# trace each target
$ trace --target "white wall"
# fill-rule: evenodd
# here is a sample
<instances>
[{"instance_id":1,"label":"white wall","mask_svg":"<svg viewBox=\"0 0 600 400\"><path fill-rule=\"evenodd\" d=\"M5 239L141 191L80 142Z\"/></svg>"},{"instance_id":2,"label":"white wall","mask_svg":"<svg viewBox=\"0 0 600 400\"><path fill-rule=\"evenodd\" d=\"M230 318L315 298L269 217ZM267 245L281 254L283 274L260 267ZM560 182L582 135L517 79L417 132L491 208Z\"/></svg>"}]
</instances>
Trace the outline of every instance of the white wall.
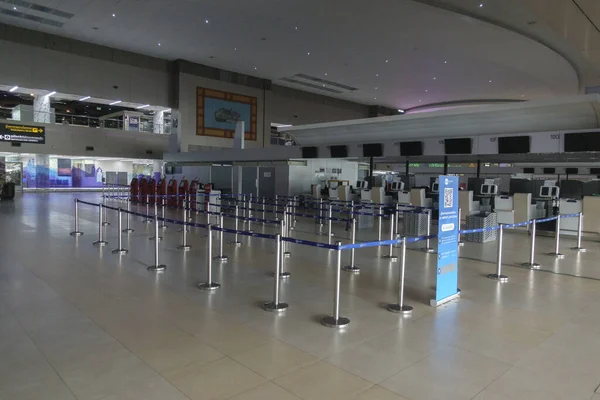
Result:
<instances>
[{"instance_id":1,"label":"white wall","mask_svg":"<svg viewBox=\"0 0 600 400\"><path fill-rule=\"evenodd\" d=\"M0 65L0 84L10 86L17 85L24 88L43 89L71 94L119 100L130 102L165 106L169 106L169 74L165 71L148 69L87 57L72 54L8 41L0 40L0 52L3 56Z\"/></svg>"}]
</instances>

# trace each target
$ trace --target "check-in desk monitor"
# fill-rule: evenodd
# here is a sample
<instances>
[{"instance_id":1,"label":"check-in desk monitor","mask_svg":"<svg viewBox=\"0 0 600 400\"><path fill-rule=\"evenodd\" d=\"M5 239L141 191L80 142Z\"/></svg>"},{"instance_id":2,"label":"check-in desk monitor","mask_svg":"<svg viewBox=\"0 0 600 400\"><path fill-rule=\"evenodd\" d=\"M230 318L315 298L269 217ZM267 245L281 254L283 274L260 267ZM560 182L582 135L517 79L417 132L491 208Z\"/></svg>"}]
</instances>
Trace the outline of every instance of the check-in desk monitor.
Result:
<instances>
[{"instance_id":1,"label":"check-in desk monitor","mask_svg":"<svg viewBox=\"0 0 600 400\"><path fill-rule=\"evenodd\" d=\"M436 182L432 184L431 188L431 192L434 193L439 193L439 182Z\"/></svg>"}]
</instances>

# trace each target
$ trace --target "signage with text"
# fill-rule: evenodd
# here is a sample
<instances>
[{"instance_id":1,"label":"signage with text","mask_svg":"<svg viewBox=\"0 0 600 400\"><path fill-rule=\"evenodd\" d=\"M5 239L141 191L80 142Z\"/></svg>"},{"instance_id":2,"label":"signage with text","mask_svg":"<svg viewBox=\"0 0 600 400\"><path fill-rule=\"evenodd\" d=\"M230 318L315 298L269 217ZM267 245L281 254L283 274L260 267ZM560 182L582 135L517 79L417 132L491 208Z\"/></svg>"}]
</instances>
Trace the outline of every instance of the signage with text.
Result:
<instances>
[{"instance_id":1,"label":"signage with text","mask_svg":"<svg viewBox=\"0 0 600 400\"><path fill-rule=\"evenodd\" d=\"M457 294L458 290L458 232L459 228L458 211L458 177L454 176L439 176L439 212L438 235L438 252L437 273L436 296L435 300L438 304L448 298Z\"/></svg>"},{"instance_id":2,"label":"signage with text","mask_svg":"<svg viewBox=\"0 0 600 400\"><path fill-rule=\"evenodd\" d=\"M13 124L0 124L0 141L9 142L29 143L38 144L45 144L45 128L41 127Z\"/></svg>"}]
</instances>

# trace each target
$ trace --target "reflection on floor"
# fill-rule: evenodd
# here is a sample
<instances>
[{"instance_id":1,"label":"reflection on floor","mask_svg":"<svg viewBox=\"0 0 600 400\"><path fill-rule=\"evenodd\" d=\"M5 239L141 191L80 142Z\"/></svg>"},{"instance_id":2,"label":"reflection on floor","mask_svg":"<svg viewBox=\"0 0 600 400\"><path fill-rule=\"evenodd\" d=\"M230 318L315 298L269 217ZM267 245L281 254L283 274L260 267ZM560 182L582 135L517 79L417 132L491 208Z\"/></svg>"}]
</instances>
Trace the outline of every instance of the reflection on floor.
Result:
<instances>
[{"instance_id":1,"label":"reflection on floor","mask_svg":"<svg viewBox=\"0 0 600 400\"><path fill-rule=\"evenodd\" d=\"M398 266L380 258L388 249L362 249L356 252L360 275L342 274L341 312L352 321L343 333L323 326L317 321L332 310L335 251L291 245L292 257L285 262L292 278L282 283L282 299L291 305L282 316L262 311L259 305L272 297L274 244L258 238L242 238L243 247L224 246L230 262L214 265L214 278L224 286L212 294L195 289L206 275L206 231L194 228L189 235L190 253L176 250L182 236L174 225L163 232L161 261L169 267L163 274L148 273L145 267L153 262L152 226L133 217L134 232L123 240L130 253L121 257L110 253L116 246L116 217L109 212L110 226L106 227L108 246L100 249L92 246L97 230L97 211L86 205L81 210L83 237L71 238L73 194L28 194L12 203L0 202L0 399L144 399L155 400L186 399L410 399L494 399L600 399L594 392L600 383L600 281L509 267L528 260L527 235L506 235L505 271L511 280L503 285L484 277L494 271L495 245L468 244L461 250L460 277L461 299L435 310L427 305L435 282L435 256L409 250L407 258L407 302L416 308L409 319L388 312L381 306L396 299ZM540 238L537 261L549 268L591 271L597 268L598 243L585 243L590 252L578 255L568 250L572 243L564 241L566 259L558 261L541 255L553 249L551 238ZM326 240L311 233L315 224L301 221L295 237ZM377 235L375 230L358 232L360 241ZM81 198L98 202L97 194L80 194ZM349 236L341 224L333 229L340 236Z\"/></svg>"}]
</instances>

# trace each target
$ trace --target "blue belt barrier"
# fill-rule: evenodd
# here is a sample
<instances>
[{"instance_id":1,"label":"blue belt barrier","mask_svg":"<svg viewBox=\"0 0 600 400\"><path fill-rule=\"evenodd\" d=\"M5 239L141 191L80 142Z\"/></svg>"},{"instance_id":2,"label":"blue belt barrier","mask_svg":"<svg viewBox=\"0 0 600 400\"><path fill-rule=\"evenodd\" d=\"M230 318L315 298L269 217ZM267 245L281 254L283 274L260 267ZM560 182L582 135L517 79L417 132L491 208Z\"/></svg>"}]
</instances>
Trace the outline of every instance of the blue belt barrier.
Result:
<instances>
[{"instance_id":1,"label":"blue belt barrier","mask_svg":"<svg viewBox=\"0 0 600 400\"><path fill-rule=\"evenodd\" d=\"M325 243L316 242L312 241L296 239L288 237L282 237L281 240L286 242L304 245L315 247L322 248L337 250L342 247L336 245L332 245Z\"/></svg>"}]
</instances>

